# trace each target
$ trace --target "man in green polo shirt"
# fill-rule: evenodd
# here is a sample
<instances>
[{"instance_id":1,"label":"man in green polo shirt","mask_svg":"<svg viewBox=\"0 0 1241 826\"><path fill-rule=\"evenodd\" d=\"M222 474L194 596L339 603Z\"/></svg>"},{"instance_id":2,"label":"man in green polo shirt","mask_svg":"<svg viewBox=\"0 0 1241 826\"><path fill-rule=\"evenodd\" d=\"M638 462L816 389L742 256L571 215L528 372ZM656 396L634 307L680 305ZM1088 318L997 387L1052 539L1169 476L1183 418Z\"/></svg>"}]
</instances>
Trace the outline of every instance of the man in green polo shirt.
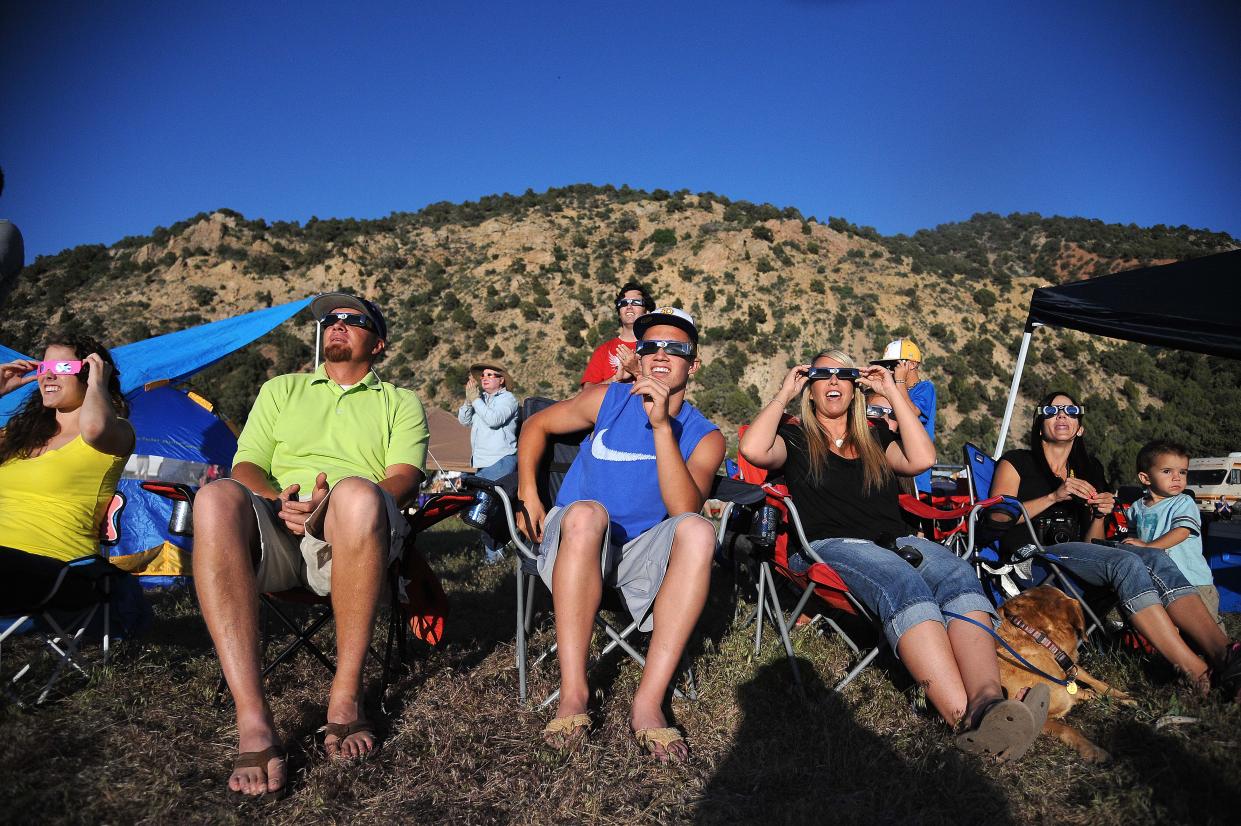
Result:
<instances>
[{"instance_id":1,"label":"man in green polo shirt","mask_svg":"<svg viewBox=\"0 0 1241 826\"><path fill-rule=\"evenodd\" d=\"M200 605L238 711L239 753L228 785L235 793L273 797L285 791L285 757L261 686L257 593L302 587L331 598L337 631L337 668L328 699L325 749L331 758L364 756L376 746L373 732L362 711L362 673L386 569L400 553L409 528L400 509L415 498L422 479L429 436L423 407L415 393L381 381L372 367L386 346L387 330L381 310L372 302L342 293L317 296L310 309L320 323L324 362L314 373L281 375L263 384L240 438L230 478L214 482L201 489L194 504L195 540L193 571Z\"/></svg>"}]
</instances>

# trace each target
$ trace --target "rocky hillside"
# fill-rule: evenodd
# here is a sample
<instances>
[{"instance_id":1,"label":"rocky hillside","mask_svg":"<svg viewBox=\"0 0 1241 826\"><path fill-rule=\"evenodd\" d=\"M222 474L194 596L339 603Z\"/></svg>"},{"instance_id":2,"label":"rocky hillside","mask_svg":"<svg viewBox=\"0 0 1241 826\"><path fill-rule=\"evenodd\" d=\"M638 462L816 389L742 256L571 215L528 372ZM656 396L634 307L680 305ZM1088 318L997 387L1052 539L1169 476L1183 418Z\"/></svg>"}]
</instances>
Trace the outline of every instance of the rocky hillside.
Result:
<instances>
[{"instance_id":1,"label":"rocky hillside","mask_svg":"<svg viewBox=\"0 0 1241 826\"><path fill-rule=\"evenodd\" d=\"M798 212L714 195L582 185L457 205L444 203L375 220L310 220L304 224L252 220L225 208L107 246L83 246L37 260L4 289L5 306L22 309L0 320L0 342L33 351L46 326L63 324L104 331L114 345L339 287L372 296L385 308L393 335L382 371L386 378L417 389L429 403L455 407L469 362L483 355L509 364L523 393L563 396L572 392L592 346L614 333L612 299L619 283L636 278L661 301L688 308L704 327L704 362L691 396L710 416L734 424L744 421L776 387L788 366L827 345L840 345L860 358L872 358L887 340L910 334L926 353L925 373L939 387L943 460L955 459L965 438L989 444L994 437L1030 292L1036 286L1236 248L1234 238L1189 228L1111 226L1092 220L989 214L905 236L886 236L836 217L821 221ZM1052 381L1069 382L1093 396L1112 427L1124 430L1111 457L1118 472L1127 465L1142 427L1184 384L1161 386L1174 375L1162 355L1104 340L1040 330L1026 387L1032 397ZM196 380L232 417L241 419L264 376L310 364L311 319L301 317ZM1203 450L1241 446L1241 426L1227 425L1193 442ZM1240 403L1227 408L1206 382L1203 398L1230 421ZM1121 380L1104 371L1104 356L1127 370ZM1184 370L1200 370L1202 357L1184 357ZM1158 426L1179 434L1188 427L1168 420ZM1221 389L1236 394L1241 375Z\"/></svg>"}]
</instances>

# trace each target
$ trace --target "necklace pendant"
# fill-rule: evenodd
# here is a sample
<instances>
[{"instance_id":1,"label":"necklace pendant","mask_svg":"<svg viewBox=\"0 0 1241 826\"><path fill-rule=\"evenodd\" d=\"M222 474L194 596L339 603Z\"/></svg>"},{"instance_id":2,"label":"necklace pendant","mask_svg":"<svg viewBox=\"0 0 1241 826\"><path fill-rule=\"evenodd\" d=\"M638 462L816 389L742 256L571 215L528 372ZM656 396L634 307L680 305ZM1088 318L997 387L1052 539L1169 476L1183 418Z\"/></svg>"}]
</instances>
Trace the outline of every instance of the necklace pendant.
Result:
<instances>
[{"instance_id":1,"label":"necklace pendant","mask_svg":"<svg viewBox=\"0 0 1241 826\"><path fill-rule=\"evenodd\" d=\"M835 439L834 442L836 447L838 448L842 447L844 441L843 437L839 439Z\"/></svg>"}]
</instances>

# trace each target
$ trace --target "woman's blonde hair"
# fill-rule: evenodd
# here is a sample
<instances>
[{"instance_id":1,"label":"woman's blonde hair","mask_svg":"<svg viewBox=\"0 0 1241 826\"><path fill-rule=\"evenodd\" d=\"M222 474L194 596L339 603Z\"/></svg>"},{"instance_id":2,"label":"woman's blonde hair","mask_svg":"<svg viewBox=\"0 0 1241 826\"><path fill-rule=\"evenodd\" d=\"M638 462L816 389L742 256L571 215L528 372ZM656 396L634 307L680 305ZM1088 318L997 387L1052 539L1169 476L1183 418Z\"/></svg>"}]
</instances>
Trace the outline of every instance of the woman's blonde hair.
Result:
<instances>
[{"instance_id":1,"label":"woman's blonde hair","mask_svg":"<svg viewBox=\"0 0 1241 826\"><path fill-rule=\"evenodd\" d=\"M883 452L870 436L866 413L865 393L855 384L855 391L847 416L847 428L843 447L851 445L863 463L864 489L868 492L879 488L893 475ZM816 415L814 402L808 384L802 394L800 405L801 424L807 443L809 454L809 475L812 483L816 485L821 481L830 451L828 434ZM824 349L815 356L811 364L821 358L830 358L845 367L856 367L856 362L848 355L839 349Z\"/></svg>"}]
</instances>

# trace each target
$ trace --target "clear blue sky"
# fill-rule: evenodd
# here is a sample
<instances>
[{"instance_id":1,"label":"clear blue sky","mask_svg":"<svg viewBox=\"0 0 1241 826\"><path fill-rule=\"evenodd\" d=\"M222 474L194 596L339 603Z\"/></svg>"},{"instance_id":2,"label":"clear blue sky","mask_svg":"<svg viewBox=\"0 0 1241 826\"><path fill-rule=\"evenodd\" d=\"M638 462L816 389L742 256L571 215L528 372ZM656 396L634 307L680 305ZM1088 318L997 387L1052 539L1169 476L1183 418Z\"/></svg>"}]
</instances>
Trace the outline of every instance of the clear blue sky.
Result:
<instances>
[{"instance_id":1,"label":"clear blue sky","mask_svg":"<svg viewBox=\"0 0 1241 826\"><path fill-rule=\"evenodd\" d=\"M25 233L28 259L81 243L110 242L222 206L267 219L380 216L436 202L585 182L714 192L875 226L884 233L909 232L985 211L1079 215L1117 222L1185 224L1241 235L1241 99L1238 93L1241 4L1234 2L950 2L762 0L752 2L498 3L304 2L118 3L7 2L0 15L0 160L8 179L0 210Z\"/></svg>"}]
</instances>

